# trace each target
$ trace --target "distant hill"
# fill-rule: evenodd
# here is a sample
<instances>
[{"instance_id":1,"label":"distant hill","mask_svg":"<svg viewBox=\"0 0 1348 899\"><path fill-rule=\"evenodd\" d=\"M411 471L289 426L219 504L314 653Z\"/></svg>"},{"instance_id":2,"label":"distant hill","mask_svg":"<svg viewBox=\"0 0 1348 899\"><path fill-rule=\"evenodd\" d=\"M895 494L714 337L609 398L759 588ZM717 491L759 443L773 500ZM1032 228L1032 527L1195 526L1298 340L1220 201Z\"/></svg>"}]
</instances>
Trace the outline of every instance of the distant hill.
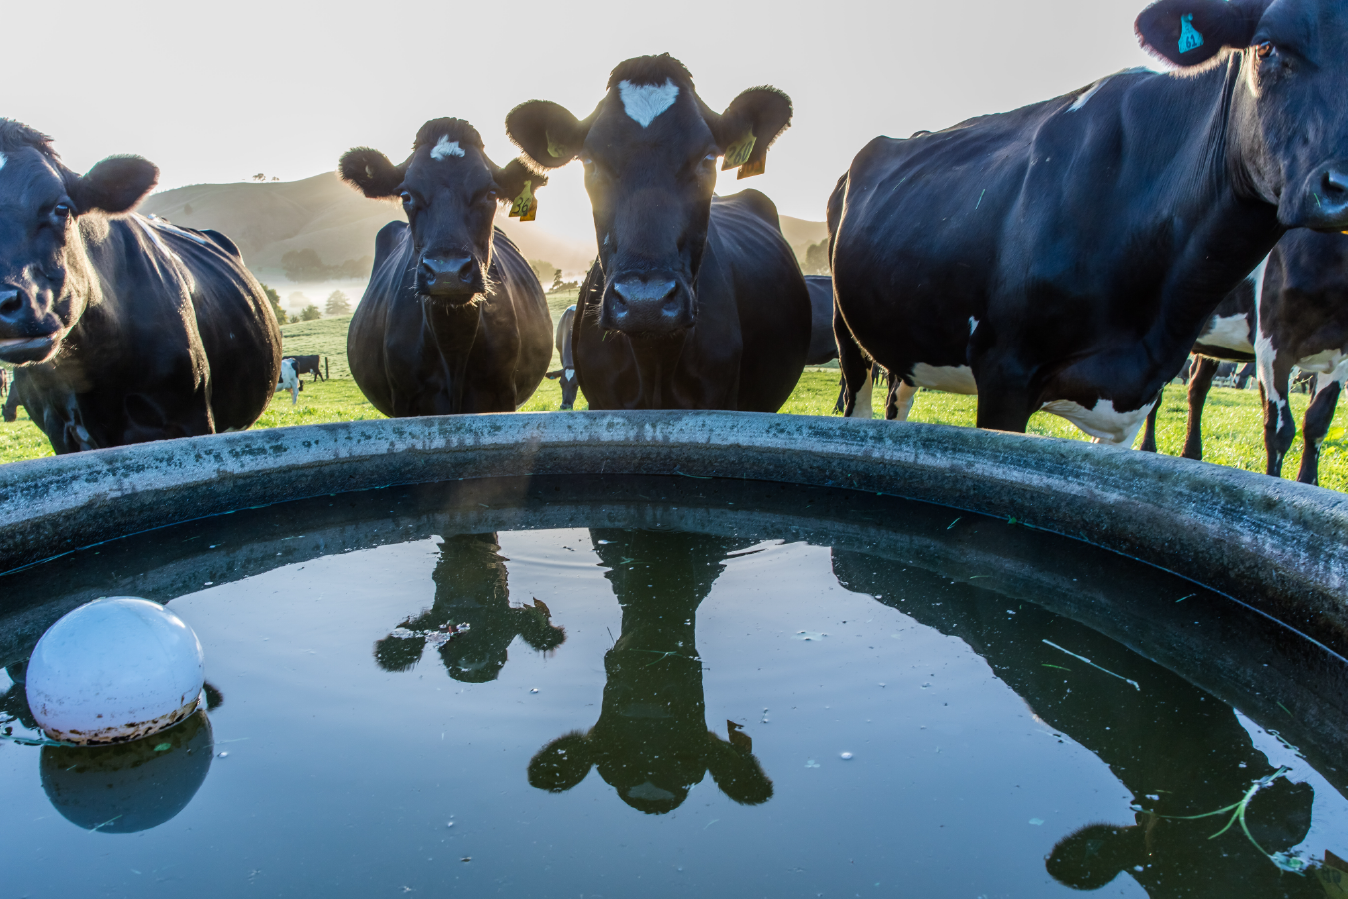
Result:
<instances>
[{"instance_id":1,"label":"distant hill","mask_svg":"<svg viewBox=\"0 0 1348 899\"><path fill-rule=\"evenodd\" d=\"M406 220L398 203L368 199L344 184L333 171L295 182L237 183L192 185L156 193L142 203L138 212L159 216L191 228L211 228L226 234L238 245L249 267L264 280L270 279L285 287L281 258L290 251L312 250L330 267L348 263L361 270L360 279L368 278L376 233L391 220ZM497 223L529 259L545 259L569 271L585 270L594 256L592 235L576 241L546 231L540 222L522 226L500 214Z\"/></svg>"},{"instance_id":2,"label":"distant hill","mask_svg":"<svg viewBox=\"0 0 1348 899\"><path fill-rule=\"evenodd\" d=\"M828 236L826 223L799 219L784 215L779 215L780 223L784 235L799 260L803 263L808 246L822 241L826 241Z\"/></svg>"},{"instance_id":3,"label":"distant hill","mask_svg":"<svg viewBox=\"0 0 1348 899\"><path fill-rule=\"evenodd\" d=\"M282 258L289 252L312 251L326 267L345 269L340 275L298 279L302 281L366 281L372 262L375 234L391 220L406 220L398 203L368 199L341 182L334 171L294 182L247 182L193 185L156 193L143 202L138 211L159 216L188 227L216 229L237 243L247 264L261 278L287 294ZM577 238L548 232L544 221L521 225L500 213L496 222L529 259L544 259L570 272L584 271L596 253L591 232ZM802 220L783 215L780 219L784 234L798 257L803 260L807 246L827 238L825 223Z\"/></svg>"}]
</instances>

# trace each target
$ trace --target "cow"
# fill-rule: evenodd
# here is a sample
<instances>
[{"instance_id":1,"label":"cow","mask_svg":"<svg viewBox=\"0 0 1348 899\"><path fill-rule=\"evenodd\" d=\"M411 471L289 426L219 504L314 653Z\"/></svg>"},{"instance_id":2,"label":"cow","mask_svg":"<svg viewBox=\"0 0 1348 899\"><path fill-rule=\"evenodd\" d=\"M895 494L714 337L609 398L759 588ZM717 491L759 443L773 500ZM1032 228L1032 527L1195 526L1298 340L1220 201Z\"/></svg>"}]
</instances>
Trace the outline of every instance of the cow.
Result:
<instances>
[{"instance_id":1,"label":"cow","mask_svg":"<svg viewBox=\"0 0 1348 899\"><path fill-rule=\"evenodd\" d=\"M667 54L629 59L612 70L605 97L584 121L554 103L534 99L511 110L506 121L508 135L540 169L556 168L580 158L593 208L599 257L582 286L572 329L577 378L591 409L717 409L774 412L787 400L802 372L810 343L810 299L798 262L781 232L776 208L765 195L751 189L729 197L714 197L717 158L725 156L724 170L738 167L740 178L763 170L768 147L789 124L792 111L788 96L767 86L741 92L721 115L698 98L688 69Z\"/></svg>"},{"instance_id":2,"label":"cow","mask_svg":"<svg viewBox=\"0 0 1348 899\"><path fill-rule=\"evenodd\" d=\"M1220 303L1192 350L1198 358L1189 382L1189 421L1182 455L1187 458L1202 459L1201 412L1212 379L1221 374L1217 360L1254 363L1264 408L1267 474L1280 477L1284 458L1297 432L1287 399L1290 373L1297 367L1315 377L1313 398L1303 418L1303 454L1296 480L1317 484L1319 447L1332 421L1342 386L1348 372L1348 236L1298 229L1287 233L1260 266ZM1141 448L1155 450L1153 410ZM1243 378L1238 374L1236 387L1244 387Z\"/></svg>"},{"instance_id":3,"label":"cow","mask_svg":"<svg viewBox=\"0 0 1348 899\"><path fill-rule=\"evenodd\" d=\"M296 405L298 393L302 388L302 384L297 375L295 359L289 357L282 359L281 371L276 391L289 391L292 396L292 405Z\"/></svg>"},{"instance_id":4,"label":"cow","mask_svg":"<svg viewBox=\"0 0 1348 899\"><path fill-rule=\"evenodd\" d=\"M1181 373L1187 386L1188 412L1185 443L1181 455L1186 458L1201 459L1203 454L1201 428L1202 412L1213 381L1220 373L1222 362L1252 362L1254 358L1253 333L1255 322L1256 275L1264 271L1262 265L1246 278L1219 303L1204 326ZM1160 394L1147 417L1140 449L1144 451L1156 451L1155 423L1160 407Z\"/></svg>"},{"instance_id":5,"label":"cow","mask_svg":"<svg viewBox=\"0 0 1348 899\"><path fill-rule=\"evenodd\" d=\"M299 355L288 357L294 360L296 374L301 375L309 372L313 375L311 383L321 379L326 381L328 377L327 372L327 359L317 354L310 355Z\"/></svg>"},{"instance_id":6,"label":"cow","mask_svg":"<svg viewBox=\"0 0 1348 899\"><path fill-rule=\"evenodd\" d=\"M1292 227L1341 231L1348 223L1348 42L1348 0L1161 0L1142 11L1135 24L1143 46L1181 68L1173 73L1126 70L1062 97L903 140L878 137L859 152L828 202L832 270L840 314L862 348L914 390L918 385L978 395L977 426L1023 432L1035 411L1058 413L1101 442L1130 444L1165 384L1176 374L1215 307Z\"/></svg>"},{"instance_id":7,"label":"cow","mask_svg":"<svg viewBox=\"0 0 1348 899\"><path fill-rule=\"evenodd\" d=\"M1329 429L1344 381L1348 378L1348 236L1336 233L1289 232L1269 257L1257 302L1256 361L1265 421L1266 473L1279 477L1284 459L1297 431L1287 398L1289 374L1294 367L1316 375L1314 393L1303 419L1303 451L1297 481L1318 484L1319 448Z\"/></svg>"},{"instance_id":8,"label":"cow","mask_svg":"<svg viewBox=\"0 0 1348 899\"><path fill-rule=\"evenodd\" d=\"M555 332L555 346L561 360L562 368L547 373L547 378L560 380L561 394L560 410L573 410L578 389L572 345L573 322L577 306L573 304L564 311L557 324Z\"/></svg>"},{"instance_id":9,"label":"cow","mask_svg":"<svg viewBox=\"0 0 1348 899\"><path fill-rule=\"evenodd\" d=\"M516 159L499 168L487 157L478 131L467 122L453 117L428 120L415 135L411 156L397 166L378 150L358 146L340 157L341 178L372 199L398 198L408 220L391 222L376 235L374 272L348 329L348 358L352 376L370 403L390 417L514 411L525 402L543 379L551 354L551 319L539 280L514 244L493 224L499 203L526 194L546 182Z\"/></svg>"},{"instance_id":10,"label":"cow","mask_svg":"<svg viewBox=\"0 0 1348 899\"><path fill-rule=\"evenodd\" d=\"M833 295L832 278L828 276L813 276L805 276L811 307L811 337L805 365L823 365L838 357L838 349L833 329Z\"/></svg>"},{"instance_id":11,"label":"cow","mask_svg":"<svg viewBox=\"0 0 1348 899\"><path fill-rule=\"evenodd\" d=\"M49 137L17 121L0 119L0 313L0 360L17 365L24 376L23 404L57 454L250 427L265 410L281 367L280 331L265 293L245 267L235 245L220 233L179 228L164 220L130 213L157 181L159 169L139 156L110 156L81 176L61 162Z\"/></svg>"}]
</instances>

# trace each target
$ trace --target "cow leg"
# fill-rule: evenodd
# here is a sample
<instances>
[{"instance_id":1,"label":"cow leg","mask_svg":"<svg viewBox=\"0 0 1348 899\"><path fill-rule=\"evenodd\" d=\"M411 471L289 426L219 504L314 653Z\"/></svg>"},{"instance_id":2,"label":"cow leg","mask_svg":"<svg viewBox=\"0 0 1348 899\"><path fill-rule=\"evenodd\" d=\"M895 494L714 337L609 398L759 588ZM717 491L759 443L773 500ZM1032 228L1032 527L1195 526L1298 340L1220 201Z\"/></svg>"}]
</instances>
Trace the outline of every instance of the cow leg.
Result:
<instances>
[{"instance_id":1,"label":"cow leg","mask_svg":"<svg viewBox=\"0 0 1348 899\"><path fill-rule=\"evenodd\" d=\"M1163 396L1164 388L1158 393L1156 401L1145 421L1143 439L1138 451L1157 452L1156 437L1156 422Z\"/></svg>"},{"instance_id":2,"label":"cow leg","mask_svg":"<svg viewBox=\"0 0 1348 899\"><path fill-rule=\"evenodd\" d=\"M901 378L891 374L893 381L886 410L886 416L887 420L907 421L912 409L918 389L915 385L911 385Z\"/></svg>"},{"instance_id":3,"label":"cow leg","mask_svg":"<svg viewBox=\"0 0 1348 899\"><path fill-rule=\"evenodd\" d=\"M1270 383L1265 383L1265 372L1261 370L1260 388L1265 418L1264 434L1267 460L1266 473L1275 477L1280 477L1284 458L1293 441L1296 431L1287 396L1288 382L1288 370L1274 365L1273 377Z\"/></svg>"},{"instance_id":4,"label":"cow leg","mask_svg":"<svg viewBox=\"0 0 1348 899\"><path fill-rule=\"evenodd\" d=\"M1201 430L1203 409L1219 364L1217 360L1204 356L1198 356L1191 372L1188 387L1188 415L1185 444L1181 455L1185 458L1201 460L1203 456L1202 435Z\"/></svg>"},{"instance_id":5,"label":"cow leg","mask_svg":"<svg viewBox=\"0 0 1348 899\"><path fill-rule=\"evenodd\" d=\"M1342 385L1341 381L1330 375L1318 375L1316 395L1307 410L1303 420L1303 454L1297 478L1300 482L1318 485L1318 459L1320 446L1328 431L1333 419Z\"/></svg>"},{"instance_id":6,"label":"cow leg","mask_svg":"<svg viewBox=\"0 0 1348 899\"><path fill-rule=\"evenodd\" d=\"M1024 433L1032 413L1040 408L1038 397L1031 395L1029 369L1008 352L994 350L969 358L978 392L976 426L980 428Z\"/></svg>"},{"instance_id":7,"label":"cow leg","mask_svg":"<svg viewBox=\"0 0 1348 899\"><path fill-rule=\"evenodd\" d=\"M835 301L833 316L833 328L839 352L839 365L842 381L838 410L846 417L871 418L873 414L870 403L870 393L873 380L872 363L858 344L844 321ZM866 394L864 402L860 401L859 393L864 390Z\"/></svg>"}]
</instances>

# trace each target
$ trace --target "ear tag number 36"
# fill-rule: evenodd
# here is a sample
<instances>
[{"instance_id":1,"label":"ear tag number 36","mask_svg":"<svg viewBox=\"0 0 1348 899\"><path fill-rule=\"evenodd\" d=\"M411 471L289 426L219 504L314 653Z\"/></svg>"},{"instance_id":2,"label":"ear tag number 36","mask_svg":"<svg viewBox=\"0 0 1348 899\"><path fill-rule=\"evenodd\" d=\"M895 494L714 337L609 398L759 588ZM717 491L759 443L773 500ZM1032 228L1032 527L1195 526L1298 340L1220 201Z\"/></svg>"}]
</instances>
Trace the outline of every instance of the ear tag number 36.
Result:
<instances>
[{"instance_id":1,"label":"ear tag number 36","mask_svg":"<svg viewBox=\"0 0 1348 899\"><path fill-rule=\"evenodd\" d=\"M531 181L526 180L521 192L513 201L508 217L517 217L522 221L532 221L536 218L537 200L531 192Z\"/></svg>"}]
</instances>

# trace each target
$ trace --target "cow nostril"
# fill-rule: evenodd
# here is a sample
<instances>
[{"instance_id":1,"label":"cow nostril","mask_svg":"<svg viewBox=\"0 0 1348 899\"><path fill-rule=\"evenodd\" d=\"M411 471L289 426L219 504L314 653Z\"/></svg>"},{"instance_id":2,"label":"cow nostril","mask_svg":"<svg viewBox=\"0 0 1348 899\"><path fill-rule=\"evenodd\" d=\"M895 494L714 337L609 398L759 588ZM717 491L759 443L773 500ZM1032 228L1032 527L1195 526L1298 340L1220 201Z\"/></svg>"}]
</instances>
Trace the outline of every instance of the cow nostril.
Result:
<instances>
[{"instance_id":1,"label":"cow nostril","mask_svg":"<svg viewBox=\"0 0 1348 899\"><path fill-rule=\"evenodd\" d=\"M0 317L10 318L16 316L23 308L23 299L18 290L0 291Z\"/></svg>"},{"instance_id":2,"label":"cow nostril","mask_svg":"<svg viewBox=\"0 0 1348 899\"><path fill-rule=\"evenodd\" d=\"M467 283L471 282L474 278L473 265L473 260L468 257L463 257L457 261L457 275L460 281Z\"/></svg>"},{"instance_id":3,"label":"cow nostril","mask_svg":"<svg viewBox=\"0 0 1348 899\"><path fill-rule=\"evenodd\" d=\"M1321 187L1328 198L1337 201L1341 201L1348 197L1348 173L1331 168L1324 173L1321 180Z\"/></svg>"}]
</instances>

